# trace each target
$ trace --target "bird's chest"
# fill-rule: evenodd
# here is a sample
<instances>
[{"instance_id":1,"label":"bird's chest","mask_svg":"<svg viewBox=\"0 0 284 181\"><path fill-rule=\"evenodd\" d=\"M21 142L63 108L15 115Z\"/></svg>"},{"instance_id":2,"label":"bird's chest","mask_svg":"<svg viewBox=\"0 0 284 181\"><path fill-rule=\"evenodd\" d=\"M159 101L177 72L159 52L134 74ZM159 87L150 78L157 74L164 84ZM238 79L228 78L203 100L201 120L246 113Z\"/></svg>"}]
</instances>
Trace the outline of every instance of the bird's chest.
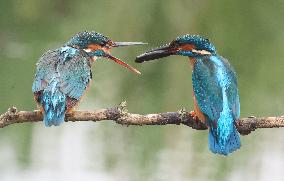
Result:
<instances>
[{"instance_id":1,"label":"bird's chest","mask_svg":"<svg viewBox=\"0 0 284 181\"><path fill-rule=\"evenodd\" d=\"M208 110L215 109L216 104L222 104L222 87L219 80L218 75L218 67L215 63L210 61L210 60L195 59L191 59L190 61L193 67L192 78L192 83L193 87L194 97L196 100L196 107L200 107L198 108L204 113L208 115Z\"/></svg>"}]
</instances>

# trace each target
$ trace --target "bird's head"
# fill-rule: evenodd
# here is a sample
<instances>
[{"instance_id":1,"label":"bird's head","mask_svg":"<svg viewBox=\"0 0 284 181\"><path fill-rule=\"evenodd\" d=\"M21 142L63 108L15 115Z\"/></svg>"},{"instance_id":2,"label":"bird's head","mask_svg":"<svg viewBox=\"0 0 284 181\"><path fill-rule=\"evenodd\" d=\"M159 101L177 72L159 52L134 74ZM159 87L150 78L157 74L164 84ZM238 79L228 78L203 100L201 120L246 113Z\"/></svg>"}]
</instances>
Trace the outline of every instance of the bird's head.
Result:
<instances>
[{"instance_id":1,"label":"bird's head","mask_svg":"<svg viewBox=\"0 0 284 181\"><path fill-rule=\"evenodd\" d=\"M172 55L178 55L187 56L191 58L195 58L205 56L211 55L216 53L216 50L214 46L209 40L198 35L185 35L177 37L174 41L170 43L146 52L144 54L137 56L135 61L139 63L146 61L157 59L164 57L166 57Z\"/></svg>"},{"instance_id":2,"label":"bird's head","mask_svg":"<svg viewBox=\"0 0 284 181\"><path fill-rule=\"evenodd\" d=\"M64 45L83 50L89 54L93 59L94 60L100 57L103 57L112 60L121 65L138 74L142 74L140 72L131 66L127 64L121 60L115 57L110 54L110 49L113 47L127 46L136 45L141 45L146 43L138 42L113 42L112 40L105 36L99 33L93 31L91 32L84 31L86 32L80 32L78 33L69 40L69 41Z\"/></svg>"}]
</instances>

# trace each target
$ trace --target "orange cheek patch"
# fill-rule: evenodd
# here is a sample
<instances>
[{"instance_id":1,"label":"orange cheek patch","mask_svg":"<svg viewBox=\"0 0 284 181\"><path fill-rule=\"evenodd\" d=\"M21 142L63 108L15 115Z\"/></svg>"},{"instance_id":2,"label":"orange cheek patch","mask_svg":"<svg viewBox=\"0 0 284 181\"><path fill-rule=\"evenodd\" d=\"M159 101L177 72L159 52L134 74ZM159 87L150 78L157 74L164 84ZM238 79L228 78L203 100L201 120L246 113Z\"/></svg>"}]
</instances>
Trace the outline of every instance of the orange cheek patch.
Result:
<instances>
[{"instance_id":1,"label":"orange cheek patch","mask_svg":"<svg viewBox=\"0 0 284 181\"><path fill-rule=\"evenodd\" d=\"M100 49L102 49L102 47L100 45L96 44L89 44L87 48L88 49L92 50L93 51Z\"/></svg>"},{"instance_id":2,"label":"orange cheek patch","mask_svg":"<svg viewBox=\"0 0 284 181\"><path fill-rule=\"evenodd\" d=\"M89 45L88 45L87 49L92 51L101 50L102 50L107 53L110 53L110 48L106 47L102 47L101 45L95 44L91 44Z\"/></svg>"},{"instance_id":3,"label":"orange cheek patch","mask_svg":"<svg viewBox=\"0 0 284 181\"><path fill-rule=\"evenodd\" d=\"M192 51L190 50L195 49L195 46L191 44L187 44L183 45L179 48L181 48L181 50Z\"/></svg>"}]
</instances>

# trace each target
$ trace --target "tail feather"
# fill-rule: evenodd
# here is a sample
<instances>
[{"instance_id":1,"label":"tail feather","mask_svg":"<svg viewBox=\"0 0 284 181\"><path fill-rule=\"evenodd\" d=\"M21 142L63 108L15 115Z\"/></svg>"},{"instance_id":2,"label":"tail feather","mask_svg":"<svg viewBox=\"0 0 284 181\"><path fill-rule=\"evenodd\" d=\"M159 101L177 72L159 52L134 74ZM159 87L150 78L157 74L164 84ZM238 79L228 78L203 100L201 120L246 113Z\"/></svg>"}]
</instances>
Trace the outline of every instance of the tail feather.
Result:
<instances>
[{"instance_id":1,"label":"tail feather","mask_svg":"<svg viewBox=\"0 0 284 181\"><path fill-rule=\"evenodd\" d=\"M210 128L209 135L209 146L210 150L214 153L222 154L223 155L228 155L228 154L233 152L240 148L241 145L240 138L239 134L235 127L236 126L233 126L233 130L229 136L229 137L224 144L221 144L219 140L218 141L218 136L215 135L213 130L211 129Z\"/></svg>"},{"instance_id":2,"label":"tail feather","mask_svg":"<svg viewBox=\"0 0 284 181\"><path fill-rule=\"evenodd\" d=\"M234 124L235 120L232 113L230 109L225 109L225 107L221 113L216 126L212 126L210 127L209 136L209 144L210 150L214 153L216 153L226 155L240 148L240 139L239 134Z\"/></svg>"},{"instance_id":3,"label":"tail feather","mask_svg":"<svg viewBox=\"0 0 284 181\"><path fill-rule=\"evenodd\" d=\"M44 89L41 100L41 105L43 106L44 112L44 120L45 126L49 127L53 125L55 126L59 126L62 122L64 122L65 117L66 105L66 96L59 90L55 87L51 88L53 89L48 89L48 87L45 91Z\"/></svg>"}]
</instances>

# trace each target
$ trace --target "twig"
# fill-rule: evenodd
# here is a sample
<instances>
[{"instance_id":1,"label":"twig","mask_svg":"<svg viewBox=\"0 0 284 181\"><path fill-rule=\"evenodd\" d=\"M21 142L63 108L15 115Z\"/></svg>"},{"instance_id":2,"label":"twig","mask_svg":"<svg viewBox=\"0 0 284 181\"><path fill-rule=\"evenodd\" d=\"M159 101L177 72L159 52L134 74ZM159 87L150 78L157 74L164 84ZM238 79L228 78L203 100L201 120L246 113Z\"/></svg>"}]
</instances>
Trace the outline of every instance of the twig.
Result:
<instances>
[{"instance_id":1,"label":"twig","mask_svg":"<svg viewBox=\"0 0 284 181\"><path fill-rule=\"evenodd\" d=\"M73 122L78 121L95 121L112 120L119 124L126 125L162 125L173 124L178 125L182 124L193 128L197 130L206 130L207 126L202 122L193 118L189 112L182 110L175 112L170 112L154 114L148 114L144 115L129 113L126 108L126 102L122 102L119 106L116 106L111 108L95 110L96 111L75 111L71 113L66 113L66 122L71 121ZM284 116L272 117L267 117L257 118L252 116L250 117L241 119L236 122L236 126L239 132L243 135L248 135L253 131L259 128L275 128L284 127ZM15 123L38 122L43 120L42 114L39 110L31 111L19 111L14 107L8 109L8 111L0 116L0 128L2 128Z\"/></svg>"}]
</instances>

